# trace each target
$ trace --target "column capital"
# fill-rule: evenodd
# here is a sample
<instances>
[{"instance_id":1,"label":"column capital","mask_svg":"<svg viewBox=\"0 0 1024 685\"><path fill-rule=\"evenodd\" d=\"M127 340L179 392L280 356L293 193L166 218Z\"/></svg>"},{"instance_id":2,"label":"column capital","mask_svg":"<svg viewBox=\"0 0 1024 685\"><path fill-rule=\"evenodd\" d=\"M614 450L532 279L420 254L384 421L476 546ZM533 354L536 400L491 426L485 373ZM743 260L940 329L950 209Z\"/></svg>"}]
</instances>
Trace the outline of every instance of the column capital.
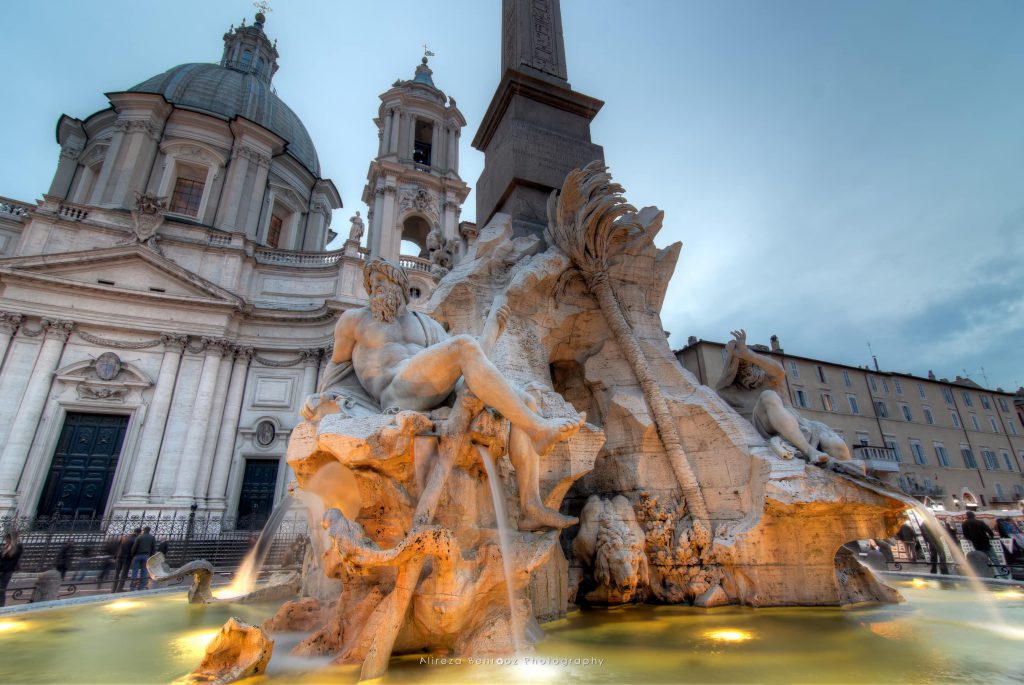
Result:
<instances>
[{"instance_id":1,"label":"column capital","mask_svg":"<svg viewBox=\"0 0 1024 685\"><path fill-rule=\"evenodd\" d=\"M179 334L169 333L162 333L159 338L167 350L175 349L180 352L188 344L188 336Z\"/></svg>"},{"instance_id":2,"label":"column capital","mask_svg":"<svg viewBox=\"0 0 1024 685\"><path fill-rule=\"evenodd\" d=\"M318 366L323 350L320 348L310 348L299 351L304 366Z\"/></svg>"},{"instance_id":3,"label":"column capital","mask_svg":"<svg viewBox=\"0 0 1024 685\"><path fill-rule=\"evenodd\" d=\"M24 318L24 316L20 314L8 312L0 312L0 332L6 332L12 334L17 330Z\"/></svg>"},{"instance_id":4,"label":"column capital","mask_svg":"<svg viewBox=\"0 0 1024 685\"><path fill-rule=\"evenodd\" d=\"M234 352L236 357L236 361L243 362L247 364L250 363L255 353L254 348L250 346L236 345L234 347Z\"/></svg>"},{"instance_id":5,"label":"column capital","mask_svg":"<svg viewBox=\"0 0 1024 685\"><path fill-rule=\"evenodd\" d=\"M68 339L75 325L75 322L66 320L57 320L43 319L42 324L46 338L53 338L65 341Z\"/></svg>"},{"instance_id":6,"label":"column capital","mask_svg":"<svg viewBox=\"0 0 1024 685\"><path fill-rule=\"evenodd\" d=\"M223 356L231 351L232 347L231 343L227 340L222 338L208 337L203 336L200 342L201 349L211 356L215 354Z\"/></svg>"}]
</instances>

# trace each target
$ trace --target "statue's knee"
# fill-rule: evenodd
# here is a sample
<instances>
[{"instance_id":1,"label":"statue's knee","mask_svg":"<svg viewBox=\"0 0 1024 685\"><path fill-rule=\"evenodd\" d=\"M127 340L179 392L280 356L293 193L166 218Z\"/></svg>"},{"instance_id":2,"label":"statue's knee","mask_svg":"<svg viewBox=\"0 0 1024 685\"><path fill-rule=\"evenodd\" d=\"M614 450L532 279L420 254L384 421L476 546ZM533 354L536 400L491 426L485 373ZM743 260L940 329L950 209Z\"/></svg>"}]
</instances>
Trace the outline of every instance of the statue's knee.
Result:
<instances>
[{"instance_id":1,"label":"statue's knee","mask_svg":"<svg viewBox=\"0 0 1024 685\"><path fill-rule=\"evenodd\" d=\"M471 353L476 351L479 349L479 345L474 337L464 334L454 335L450 340L460 352L467 352Z\"/></svg>"}]
</instances>

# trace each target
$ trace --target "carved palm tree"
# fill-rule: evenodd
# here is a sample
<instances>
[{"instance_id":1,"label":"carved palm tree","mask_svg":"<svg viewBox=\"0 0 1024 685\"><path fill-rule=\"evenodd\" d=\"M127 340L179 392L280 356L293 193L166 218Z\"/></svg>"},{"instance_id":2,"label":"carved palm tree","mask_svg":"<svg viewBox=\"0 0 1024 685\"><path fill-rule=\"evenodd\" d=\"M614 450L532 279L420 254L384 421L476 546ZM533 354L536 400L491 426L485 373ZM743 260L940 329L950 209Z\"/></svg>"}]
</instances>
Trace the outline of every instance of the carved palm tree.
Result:
<instances>
[{"instance_id":1,"label":"carved palm tree","mask_svg":"<svg viewBox=\"0 0 1024 685\"><path fill-rule=\"evenodd\" d=\"M689 511L694 519L706 525L709 519L705 501L689 461L682 447L676 426L664 396L636 335L624 315L609 279L609 260L629 243L630 239L643 232L643 227L636 220L636 210L622 197L623 188L612 181L606 167L597 160L582 169L573 169L567 176L560 193L554 190L548 200L548 226L546 234L549 243L555 244L569 257L586 284L597 300L616 341L629 363L642 389Z\"/></svg>"}]
</instances>

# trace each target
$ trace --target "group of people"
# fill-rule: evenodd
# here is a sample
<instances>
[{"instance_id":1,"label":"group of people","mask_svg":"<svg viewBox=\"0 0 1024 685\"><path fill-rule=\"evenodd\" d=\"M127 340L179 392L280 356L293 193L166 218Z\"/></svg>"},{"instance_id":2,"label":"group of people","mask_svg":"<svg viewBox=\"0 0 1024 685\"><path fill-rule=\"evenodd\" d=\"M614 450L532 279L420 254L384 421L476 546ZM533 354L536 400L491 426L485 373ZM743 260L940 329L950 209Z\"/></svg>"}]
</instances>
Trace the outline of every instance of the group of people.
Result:
<instances>
[{"instance_id":1,"label":"group of people","mask_svg":"<svg viewBox=\"0 0 1024 685\"><path fill-rule=\"evenodd\" d=\"M949 563L942 545L943 533L947 534L951 540L956 541L961 537L970 542L975 550L985 553L989 557L991 564L996 570L996 576L1000 575L999 569L1007 564L998 554L996 546L1001 542L992 542L997 536L991 527L977 517L975 512L969 511L961 527L962 536L951 523L939 524L943 530L939 530L932 522L926 521L921 524L920 531L928 547L928 561L931 565L930 573L949 574ZM908 522L902 525L896 538L904 542L912 561L924 558L924 554L914 530Z\"/></svg>"},{"instance_id":2,"label":"group of people","mask_svg":"<svg viewBox=\"0 0 1024 685\"><path fill-rule=\"evenodd\" d=\"M24 548L18 540L16 533L11 532L4 534L3 544L0 548L0 608L6 605L6 591L15 571L17 570Z\"/></svg>"}]
</instances>

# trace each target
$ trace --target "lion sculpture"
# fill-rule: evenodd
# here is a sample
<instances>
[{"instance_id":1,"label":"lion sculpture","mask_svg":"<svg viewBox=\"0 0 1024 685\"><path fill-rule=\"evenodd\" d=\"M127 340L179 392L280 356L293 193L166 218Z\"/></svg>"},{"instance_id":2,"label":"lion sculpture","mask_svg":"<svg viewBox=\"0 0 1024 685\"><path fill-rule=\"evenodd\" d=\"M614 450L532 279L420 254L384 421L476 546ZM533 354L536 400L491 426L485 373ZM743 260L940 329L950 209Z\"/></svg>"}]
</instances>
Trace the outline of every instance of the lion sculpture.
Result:
<instances>
[{"instance_id":1,"label":"lion sculpture","mask_svg":"<svg viewBox=\"0 0 1024 685\"><path fill-rule=\"evenodd\" d=\"M637 520L632 506L626 497L619 495L610 500L592 494L582 511L579 531L573 542L573 561L570 577L570 592L578 603L601 604L622 604L642 600L642 595L649 582L648 562L645 552L645 535Z\"/></svg>"}]
</instances>

